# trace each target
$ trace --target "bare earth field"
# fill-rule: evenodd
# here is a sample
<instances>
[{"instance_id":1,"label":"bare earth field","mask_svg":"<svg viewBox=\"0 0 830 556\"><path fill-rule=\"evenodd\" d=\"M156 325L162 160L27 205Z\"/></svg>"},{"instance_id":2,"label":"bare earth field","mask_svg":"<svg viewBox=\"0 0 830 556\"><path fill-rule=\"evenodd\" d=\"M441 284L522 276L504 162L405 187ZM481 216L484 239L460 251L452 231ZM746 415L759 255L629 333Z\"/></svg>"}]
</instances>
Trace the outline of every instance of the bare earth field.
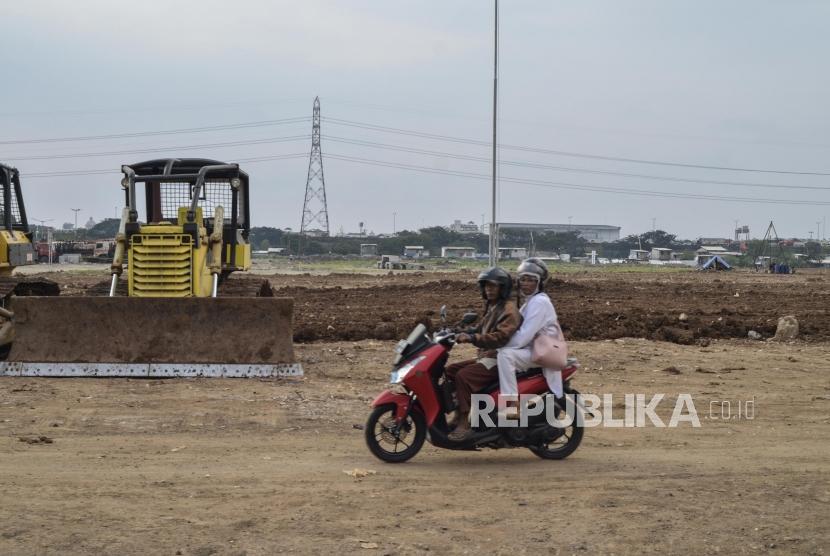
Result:
<instances>
[{"instance_id":1,"label":"bare earth field","mask_svg":"<svg viewBox=\"0 0 830 556\"><path fill-rule=\"evenodd\" d=\"M549 291L568 339L592 340L637 337L684 344L700 343L701 339L724 338L746 338L749 329L761 333L765 338L774 335L778 317L792 314L798 318L802 337L811 341L830 341L830 273L816 271L784 276L745 272L711 273L689 271L685 272L574 272L556 274ZM256 295L262 280L267 279L277 296L293 297L295 301L294 342L404 338L417 322L436 324L439 307L446 304L451 319L458 319L465 311L481 311L481 299L474 284L476 273L471 271L447 272L376 272L356 274L277 274L253 276L233 275L225 287L236 295ZM107 268L101 267L89 272L56 272L41 275L59 282L63 295L103 295L108 291Z\"/></svg>"},{"instance_id":2,"label":"bare earth field","mask_svg":"<svg viewBox=\"0 0 830 556\"><path fill-rule=\"evenodd\" d=\"M542 461L525 449L456 453L426 446L409 464L393 465L377 462L365 448L361 426L369 412L369 402L386 384L394 341L374 339L378 322L390 323L382 333L400 337L417 320L446 302L454 316L479 305L469 285L475 275L425 275L268 276L277 291L297 296L296 329L316 331L295 347L307 374L304 379L254 380L0 379L0 554L309 554L332 553L393 554L827 554L830 550L830 325L827 312L830 278L820 274L777 277L734 274L610 275L568 275L554 286L553 296L582 367L574 382L582 393L615 394L614 417L622 417L622 393L667 394L657 411L667 423L679 393L692 394L702 427L588 428L582 446L566 461ZM770 336L778 316L795 313L804 331L804 340L784 343L742 340L749 327ZM81 294L101 278L98 274L58 276L65 293ZM347 341L336 334L353 320L370 331ZM669 342L655 336L668 327L692 332ZM754 415L736 417L738 405L754 400ZM662 318L638 329L618 322ZM453 353L453 359L471 355L466 345ZM357 469L371 472L360 479L345 473Z\"/></svg>"}]
</instances>

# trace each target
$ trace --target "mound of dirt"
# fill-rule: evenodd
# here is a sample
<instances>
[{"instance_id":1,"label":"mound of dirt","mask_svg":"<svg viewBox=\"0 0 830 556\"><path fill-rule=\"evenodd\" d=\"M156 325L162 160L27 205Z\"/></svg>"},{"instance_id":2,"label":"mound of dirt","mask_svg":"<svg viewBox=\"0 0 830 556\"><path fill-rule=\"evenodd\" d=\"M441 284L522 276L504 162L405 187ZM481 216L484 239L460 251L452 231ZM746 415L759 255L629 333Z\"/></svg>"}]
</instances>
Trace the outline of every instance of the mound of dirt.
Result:
<instances>
[{"instance_id":1,"label":"mound of dirt","mask_svg":"<svg viewBox=\"0 0 830 556\"><path fill-rule=\"evenodd\" d=\"M704 281L696 274L665 280L622 277L618 276L559 279L549 291L568 339L591 340L637 337L683 344L692 344L703 338L745 338L748 330L755 330L767 336L774 335L780 312L798 314L802 339L817 341L830 338L830 317L824 308L830 300L830 294L811 284L804 288L787 288L776 282L752 284L751 290L736 298L734 285ZM401 338L406 336L417 323L423 321L434 327L440 324L430 319L446 304L450 324L456 322L468 311L483 312L483 304L477 286L469 281L443 279L415 284L388 283L370 287L341 288L337 286L314 288L293 286L275 289L277 295L295 298L295 342ZM685 320L679 322L677 315L685 313Z\"/></svg>"},{"instance_id":2,"label":"mound of dirt","mask_svg":"<svg viewBox=\"0 0 830 556\"><path fill-rule=\"evenodd\" d=\"M795 315L799 323L799 339L807 341L830 340L830 289L823 278L804 274L783 276L736 272L716 275L689 272L676 274L626 273L597 273L561 274L552 279L548 289L568 339L591 340L635 337L687 344L718 338L746 338L748 330L754 330L766 337L773 337L781 314ZM483 303L473 274L425 273L421 276L399 273L390 274L269 275L275 295L295 298L294 342L302 342L403 338L419 322L426 322L430 328L441 325L436 316L441 306L446 305L450 324L456 322L468 311L483 312ZM91 280L89 276L52 273L47 276L59 282L62 295L108 295L109 281ZM255 297L264 293L262 277L235 273L223 284L219 294L225 297ZM126 288L126 280L119 281L119 296Z\"/></svg>"}]
</instances>

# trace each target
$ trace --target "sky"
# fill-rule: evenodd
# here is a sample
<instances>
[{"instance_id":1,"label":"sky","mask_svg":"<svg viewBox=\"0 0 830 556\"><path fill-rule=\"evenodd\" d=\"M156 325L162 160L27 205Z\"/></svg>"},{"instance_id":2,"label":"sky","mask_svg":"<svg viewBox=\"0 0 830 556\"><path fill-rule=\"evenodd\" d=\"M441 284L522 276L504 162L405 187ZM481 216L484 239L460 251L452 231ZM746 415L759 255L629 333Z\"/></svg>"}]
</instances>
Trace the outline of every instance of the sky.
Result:
<instances>
[{"instance_id":1,"label":"sky","mask_svg":"<svg viewBox=\"0 0 830 556\"><path fill-rule=\"evenodd\" d=\"M0 161L20 168L29 221L74 222L73 208L80 208L78 223L117 215L122 201L119 166L164 157L201 157L239 163L251 176L252 225L299 229L307 176L313 100L319 95L322 115L321 139L331 233L356 232L360 222L375 233L491 219L494 2L483 0L307 0L167 1L34 0L5 5L0 60L6 81L0 92ZM771 220L781 237L827 236L822 226L830 210L830 75L826 70L830 3L819 1L734 0L730 1L502 0L499 4L498 221L617 225L623 236L660 228L683 238L731 236L736 221L760 238Z\"/></svg>"}]
</instances>

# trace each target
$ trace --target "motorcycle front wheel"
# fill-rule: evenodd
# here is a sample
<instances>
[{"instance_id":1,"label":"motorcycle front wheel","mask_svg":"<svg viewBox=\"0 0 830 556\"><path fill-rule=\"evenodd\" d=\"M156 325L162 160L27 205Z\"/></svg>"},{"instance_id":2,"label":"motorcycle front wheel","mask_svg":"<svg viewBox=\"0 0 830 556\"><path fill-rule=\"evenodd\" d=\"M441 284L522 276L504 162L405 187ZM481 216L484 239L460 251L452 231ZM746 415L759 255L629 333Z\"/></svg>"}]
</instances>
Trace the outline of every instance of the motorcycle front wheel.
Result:
<instances>
[{"instance_id":1,"label":"motorcycle front wheel","mask_svg":"<svg viewBox=\"0 0 830 556\"><path fill-rule=\"evenodd\" d=\"M546 441L534 446L528 446L529 450L542 459L559 460L566 458L576 450L580 444L583 436L584 430L582 422L578 418L579 407L577 403L580 393L574 389L571 393L573 397L575 414L570 417L573 417L571 424L563 429L558 429L556 438ZM562 414L566 409L560 406L557 417L564 421Z\"/></svg>"},{"instance_id":2,"label":"motorcycle front wheel","mask_svg":"<svg viewBox=\"0 0 830 556\"><path fill-rule=\"evenodd\" d=\"M392 404L374 408L367 420L364 430L366 443L371 452L378 458L389 463L402 463L415 456L424 444L427 426L423 415L417 411L413 411L400 424L395 420L396 406Z\"/></svg>"}]
</instances>

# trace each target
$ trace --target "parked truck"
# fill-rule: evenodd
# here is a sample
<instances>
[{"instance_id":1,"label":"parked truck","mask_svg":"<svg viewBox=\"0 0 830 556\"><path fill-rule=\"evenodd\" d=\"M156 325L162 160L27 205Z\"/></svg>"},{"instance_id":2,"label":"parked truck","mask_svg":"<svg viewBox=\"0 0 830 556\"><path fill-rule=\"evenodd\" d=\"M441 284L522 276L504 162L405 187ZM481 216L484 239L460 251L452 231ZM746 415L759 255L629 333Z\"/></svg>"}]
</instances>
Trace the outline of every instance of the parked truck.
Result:
<instances>
[{"instance_id":1,"label":"parked truck","mask_svg":"<svg viewBox=\"0 0 830 556\"><path fill-rule=\"evenodd\" d=\"M404 262L400 256L390 255L382 255L377 264L377 269L400 270L421 270L425 269L425 266L421 264Z\"/></svg>"}]
</instances>

